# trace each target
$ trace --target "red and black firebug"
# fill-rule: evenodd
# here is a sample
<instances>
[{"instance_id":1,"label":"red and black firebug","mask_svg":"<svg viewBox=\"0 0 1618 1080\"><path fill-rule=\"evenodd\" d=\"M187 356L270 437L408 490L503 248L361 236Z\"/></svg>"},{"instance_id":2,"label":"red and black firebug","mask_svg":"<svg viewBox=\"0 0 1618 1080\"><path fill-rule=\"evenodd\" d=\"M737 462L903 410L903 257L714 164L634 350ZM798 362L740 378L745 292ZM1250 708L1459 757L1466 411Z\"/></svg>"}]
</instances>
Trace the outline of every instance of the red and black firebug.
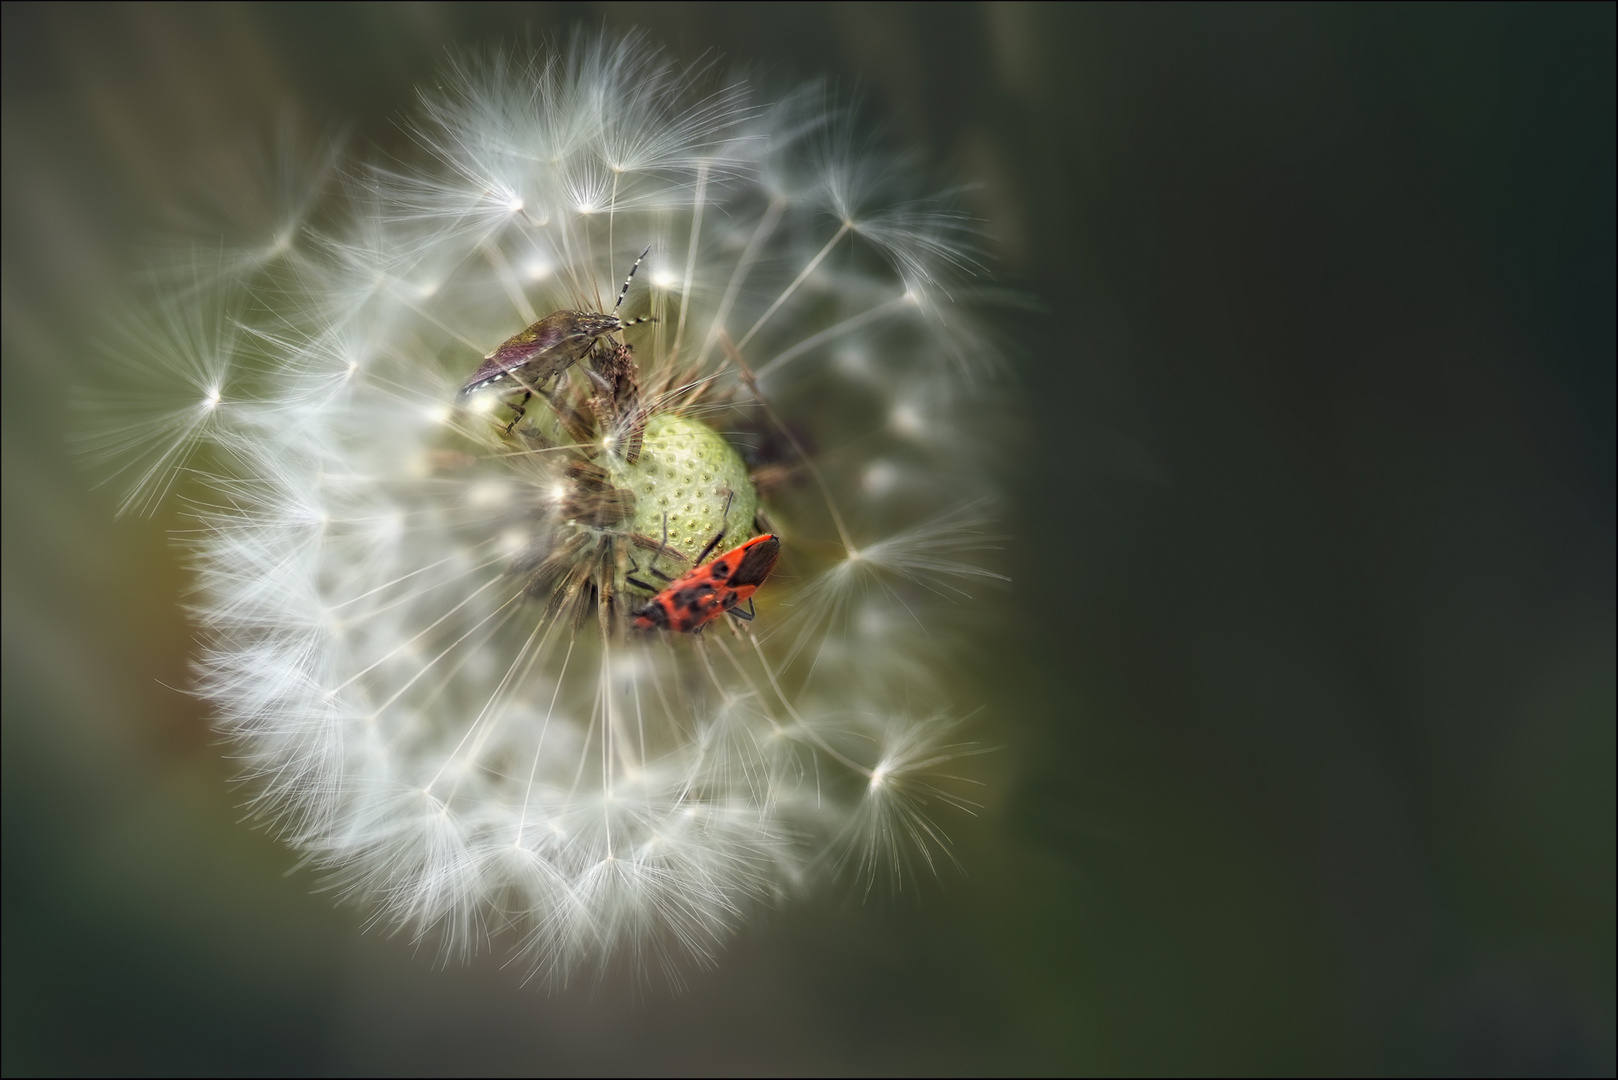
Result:
<instances>
[{"instance_id":1,"label":"red and black firebug","mask_svg":"<svg viewBox=\"0 0 1618 1080\"><path fill-rule=\"evenodd\" d=\"M672 580L652 567L651 572L669 583L662 590L629 576L627 582L655 594L648 603L630 613L634 628L645 630L665 629L685 633L700 631L705 625L727 613L748 622L755 616L751 598L768 577L780 556L780 541L773 533L757 536L705 563L727 532L722 527L697 557L697 567ZM748 605L744 612L738 605L744 602Z\"/></svg>"}]
</instances>

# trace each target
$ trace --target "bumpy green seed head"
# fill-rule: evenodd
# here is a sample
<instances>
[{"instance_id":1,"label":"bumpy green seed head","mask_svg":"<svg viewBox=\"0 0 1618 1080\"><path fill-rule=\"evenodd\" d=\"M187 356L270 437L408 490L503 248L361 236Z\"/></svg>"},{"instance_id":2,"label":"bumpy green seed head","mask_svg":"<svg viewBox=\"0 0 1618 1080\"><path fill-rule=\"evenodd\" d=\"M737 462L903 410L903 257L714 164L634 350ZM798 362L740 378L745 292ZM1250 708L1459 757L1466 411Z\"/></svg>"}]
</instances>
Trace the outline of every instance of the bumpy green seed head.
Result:
<instances>
[{"instance_id":1,"label":"bumpy green seed head","mask_svg":"<svg viewBox=\"0 0 1618 1080\"><path fill-rule=\"evenodd\" d=\"M755 535L756 492L742 457L717 431L697 419L664 412L648 419L640 456L633 466L618 459L607 466L614 485L634 492L636 512L627 526L630 531L661 541L667 526L667 544L694 561L680 566L667 559L656 560L659 570L672 577L689 568L714 536L723 530L726 536L714 553L728 549Z\"/></svg>"}]
</instances>

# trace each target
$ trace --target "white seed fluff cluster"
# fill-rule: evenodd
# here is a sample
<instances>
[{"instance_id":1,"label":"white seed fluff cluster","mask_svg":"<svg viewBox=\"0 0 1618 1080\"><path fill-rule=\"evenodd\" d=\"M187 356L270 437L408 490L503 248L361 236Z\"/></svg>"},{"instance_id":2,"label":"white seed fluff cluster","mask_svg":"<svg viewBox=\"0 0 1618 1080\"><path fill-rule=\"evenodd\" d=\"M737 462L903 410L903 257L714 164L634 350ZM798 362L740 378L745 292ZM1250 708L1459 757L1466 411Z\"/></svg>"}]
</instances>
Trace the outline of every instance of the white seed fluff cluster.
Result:
<instances>
[{"instance_id":1,"label":"white seed fluff cluster","mask_svg":"<svg viewBox=\"0 0 1618 1080\"><path fill-rule=\"evenodd\" d=\"M501 52L455 63L423 96L408 161L290 170L258 235L243 242L198 238L203 263L122 332L124 389L100 435L117 454L136 510L189 488L201 628L200 691L215 704L263 818L382 925L433 941L449 956L494 943L548 979L599 969L616 958L677 971L682 957L708 961L746 912L845 866L867 881L932 861L946 844L935 812L962 801L941 770L950 759L948 668L973 642L970 596L982 511L992 500L991 339L974 313L969 228L947 199L916 191L910 170L850 135L850 120L813 87L770 103L667 61L642 41L589 38L534 60ZM755 619L713 618L700 633L635 629L632 616L723 532L715 556L764 531L780 537L780 563L754 596ZM576 360L461 393L496 346L555 313L611 314L639 253L649 248L615 311L627 327L584 340Z\"/></svg>"}]
</instances>

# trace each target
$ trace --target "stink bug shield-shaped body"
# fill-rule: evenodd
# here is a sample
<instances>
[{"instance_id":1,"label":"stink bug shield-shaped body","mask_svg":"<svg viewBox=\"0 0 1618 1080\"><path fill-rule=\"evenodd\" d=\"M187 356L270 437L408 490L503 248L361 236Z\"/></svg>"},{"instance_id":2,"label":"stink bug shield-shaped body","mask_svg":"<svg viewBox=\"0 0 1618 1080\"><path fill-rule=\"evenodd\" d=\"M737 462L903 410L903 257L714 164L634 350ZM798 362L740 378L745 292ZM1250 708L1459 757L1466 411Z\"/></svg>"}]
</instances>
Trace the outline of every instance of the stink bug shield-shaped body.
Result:
<instances>
[{"instance_id":1,"label":"stink bug shield-shaped body","mask_svg":"<svg viewBox=\"0 0 1618 1080\"><path fill-rule=\"evenodd\" d=\"M777 536L766 534L754 538L673 580L647 604L631 613L634 627L644 630L667 629L679 632L694 632L727 612L747 620L752 618L751 604L747 612L740 611L738 605L749 600L773 569L779 557L780 545ZM717 536L708 550L720 540ZM698 562L709 553L704 551Z\"/></svg>"},{"instance_id":2,"label":"stink bug shield-shaped body","mask_svg":"<svg viewBox=\"0 0 1618 1080\"><path fill-rule=\"evenodd\" d=\"M461 388L460 395L464 398L486 388L535 391L585 356L593 347L597 338L624 327L616 315L558 310L508 339L489 354Z\"/></svg>"},{"instance_id":3,"label":"stink bug shield-shaped body","mask_svg":"<svg viewBox=\"0 0 1618 1080\"><path fill-rule=\"evenodd\" d=\"M529 398L551 380L585 357L603 336L643 322L655 321L649 316L625 322L617 315L639 266L649 251L649 246L636 261L625 280L611 313L566 310L554 312L509 338L488 355L462 386L458 396L463 399L487 388L519 392L523 395L515 407L514 426Z\"/></svg>"}]
</instances>

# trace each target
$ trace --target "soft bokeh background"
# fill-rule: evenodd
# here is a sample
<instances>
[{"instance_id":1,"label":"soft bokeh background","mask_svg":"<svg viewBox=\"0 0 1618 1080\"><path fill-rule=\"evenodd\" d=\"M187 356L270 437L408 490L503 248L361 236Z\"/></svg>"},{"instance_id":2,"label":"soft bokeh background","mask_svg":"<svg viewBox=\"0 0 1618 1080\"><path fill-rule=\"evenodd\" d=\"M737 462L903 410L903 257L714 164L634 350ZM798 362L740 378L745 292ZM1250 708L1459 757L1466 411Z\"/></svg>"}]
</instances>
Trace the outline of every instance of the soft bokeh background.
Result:
<instances>
[{"instance_id":1,"label":"soft bokeh background","mask_svg":"<svg viewBox=\"0 0 1618 1080\"><path fill-rule=\"evenodd\" d=\"M4 12L4 1071L65 1073L1066 1072L1607 1074L1615 1069L1614 7L1063 8L1031 5L423 5L16 6ZM203 707L183 694L191 641L169 518L113 521L114 500L69 453L101 314L148 257L147 241L211 200L229 206L232 174L283 118L385 147L448 45L535 40L575 25L642 28L687 60L713 50L782 84L824 73L943 169L976 180L1002 278L1036 296L1044 311L1010 324L1027 444L1010 474L1013 596L987 599L976 735L1003 748L975 765L989 783L981 818L950 821L966 871L877 903L849 891L761 918L679 997L611 985L544 997L489 961L438 972L406 942L361 933L283 847L243 824Z\"/></svg>"}]
</instances>

